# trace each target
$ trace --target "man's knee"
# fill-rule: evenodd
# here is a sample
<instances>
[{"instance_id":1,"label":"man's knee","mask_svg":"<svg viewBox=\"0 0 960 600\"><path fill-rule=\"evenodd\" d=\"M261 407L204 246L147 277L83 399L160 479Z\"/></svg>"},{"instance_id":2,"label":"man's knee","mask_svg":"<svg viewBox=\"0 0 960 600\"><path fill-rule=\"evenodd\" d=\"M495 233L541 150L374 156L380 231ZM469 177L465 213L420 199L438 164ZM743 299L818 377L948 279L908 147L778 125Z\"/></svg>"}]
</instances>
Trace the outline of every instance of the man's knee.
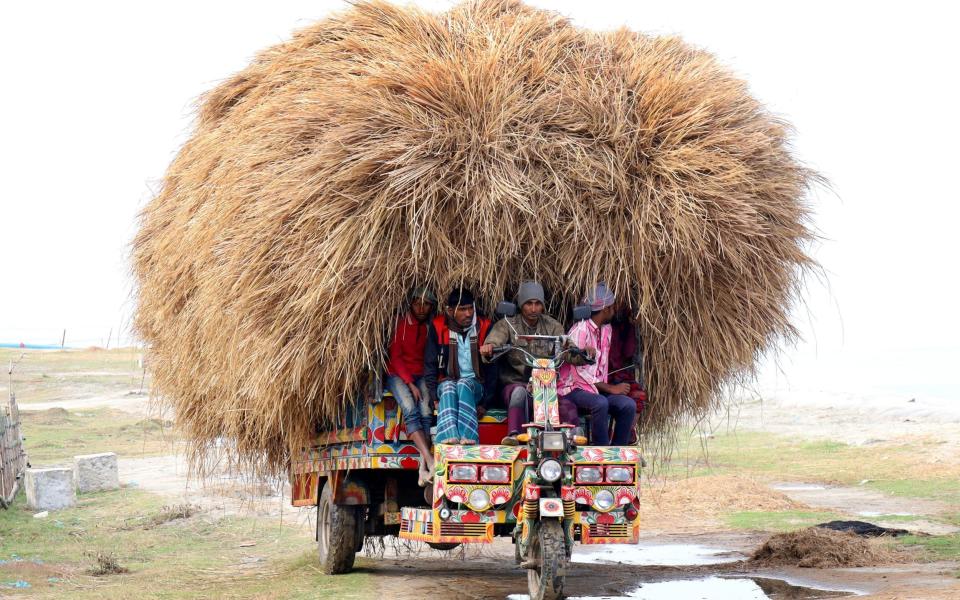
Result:
<instances>
[{"instance_id":1,"label":"man's knee","mask_svg":"<svg viewBox=\"0 0 960 600\"><path fill-rule=\"evenodd\" d=\"M521 387L517 387L511 391L509 403L509 408L523 408L527 402L527 393L525 388Z\"/></svg>"},{"instance_id":2,"label":"man's knee","mask_svg":"<svg viewBox=\"0 0 960 600\"><path fill-rule=\"evenodd\" d=\"M589 411L592 415L602 415L607 414L609 408L608 399L604 396L600 394L591 394L589 397L589 401L587 407Z\"/></svg>"},{"instance_id":3,"label":"man's knee","mask_svg":"<svg viewBox=\"0 0 960 600\"><path fill-rule=\"evenodd\" d=\"M635 400L627 396L619 395L609 397L611 409L616 411L619 415L632 418L636 412L636 404Z\"/></svg>"}]
</instances>

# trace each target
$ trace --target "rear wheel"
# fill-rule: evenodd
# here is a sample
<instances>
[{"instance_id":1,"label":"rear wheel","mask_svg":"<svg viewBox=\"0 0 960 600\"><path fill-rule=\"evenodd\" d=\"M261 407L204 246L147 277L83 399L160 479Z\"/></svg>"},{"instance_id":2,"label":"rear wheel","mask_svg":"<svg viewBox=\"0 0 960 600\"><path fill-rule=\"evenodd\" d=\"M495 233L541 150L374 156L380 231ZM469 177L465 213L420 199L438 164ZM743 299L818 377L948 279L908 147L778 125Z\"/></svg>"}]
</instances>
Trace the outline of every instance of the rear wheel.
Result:
<instances>
[{"instance_id":1,"label":"rear wheel","mask_svg":"<svg viewBox=\"0 0 960 600\"><path fill-rule=\"evenodd\" d=\"M352 569L358 545L358 512L356 507L333 504L333 487L326 483L320 496L318 516L318 554L320 566L324 573L331 574L346 573Z\"/></svg>"},{"instance_id":2,"label":"rear wheel","mask_svg":"<svg viewBox=\"0 0 960 600\"><path fill-rule=\"evenodd\" d=\"M530 541L527 556L527 563L535 568L528 569L528 582L530 600L557 600L563 598L563 591L567 558L563 531L559 520L545 519L539 523L538 531Z\"/></svg>"}]
</instances>

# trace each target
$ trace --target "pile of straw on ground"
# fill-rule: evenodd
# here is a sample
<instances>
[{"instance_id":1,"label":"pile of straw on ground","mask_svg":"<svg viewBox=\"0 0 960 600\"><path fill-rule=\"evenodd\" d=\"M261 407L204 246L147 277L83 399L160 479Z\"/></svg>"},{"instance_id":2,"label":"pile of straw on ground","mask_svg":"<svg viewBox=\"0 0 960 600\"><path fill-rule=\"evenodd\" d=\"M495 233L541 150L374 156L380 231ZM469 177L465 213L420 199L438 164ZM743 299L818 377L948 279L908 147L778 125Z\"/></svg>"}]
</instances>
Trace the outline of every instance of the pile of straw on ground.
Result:
<instances>
[{"instance_id":1,"label":"pile of straw on ground","mask_svg":"<svg viewBox=\"0 0 960 600\"><path fill-rule=\"evenodd\" d=\"M750 562L767 566L794 566L808 568L864 567L894 562L897 558L891 551L880 543L862 538L853 533L828 530L817 527L811 527L806 529L773 535L751 555Z\"/></svg>"},{"instance_id":2,"label":"pile of straw on ground","mask_svg":"<svg viewBox=\"0 0 960 600\"><path fill-rule=\"evenodd\" d=\"M802 273L809 264L806 189L817 177L790 156L788 127L751 97L746 84L710 55L674 37L657 38L625 30L599 33L578 29L561 16L508 0L466 3L440 15L378 2L363 3L297 32L291 40L263 51L249 66L208 93L201 102L196 130L168 169L161 192L144 210L132 254L138 286L137 330L150 347L155 390L175 408L178 419L201 452L219 436L236 440L239 453L274 468L312 436L317 420L335 415L378 359L406 290L413 284L427 284L442 292L464 280L489 303L512 294L519 279L538 278L551 290L555 310L565 310L596 281L604 281L635 306L647 350L645 359L652 402L643 426L652 434L713 407L722 385L745 373L771 344L794 333L787 317Z\"/></svg>"}]
</instances>

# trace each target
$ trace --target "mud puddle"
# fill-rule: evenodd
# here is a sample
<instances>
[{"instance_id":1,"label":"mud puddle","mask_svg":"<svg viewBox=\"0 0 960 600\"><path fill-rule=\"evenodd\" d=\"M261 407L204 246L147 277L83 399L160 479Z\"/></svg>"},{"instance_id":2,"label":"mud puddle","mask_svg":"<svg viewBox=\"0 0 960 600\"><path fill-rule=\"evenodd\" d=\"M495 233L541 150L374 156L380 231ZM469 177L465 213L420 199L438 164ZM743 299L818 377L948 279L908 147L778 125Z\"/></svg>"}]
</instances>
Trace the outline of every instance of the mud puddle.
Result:
<instances>
[{"instance_id":1,"label":"mud puddle","mask_svg":"<svg viewBox=\"0 0 960 600\"><path fill-rule=\"evenodd\" d=\"M853 596L855 592L823 589L794 585L786 581L777 579L757 577L744 578L711 576L706 578L665 581L646 583L634 590L619 596L570 596L567 600L676 600L680 598L688 598L702 600L811 600L840 597ZM507 600L528 600L529 596L522 594L512 594L507 596Z\"/></svg>"},{"instance_id":2,"label":"mud puddle","mask_svg":"<svg viewBox=\"0 0 960 600\"><path fill-rule=\"evenodd\" d=\"M636 545L622 546L618 545L583 547L575 548L571 561L577 563L612 563L645 566L686 566L719 564L743 560L747 557L738 552L694 544L654 544L642 542Z\"/></svg>"}]
</instances>

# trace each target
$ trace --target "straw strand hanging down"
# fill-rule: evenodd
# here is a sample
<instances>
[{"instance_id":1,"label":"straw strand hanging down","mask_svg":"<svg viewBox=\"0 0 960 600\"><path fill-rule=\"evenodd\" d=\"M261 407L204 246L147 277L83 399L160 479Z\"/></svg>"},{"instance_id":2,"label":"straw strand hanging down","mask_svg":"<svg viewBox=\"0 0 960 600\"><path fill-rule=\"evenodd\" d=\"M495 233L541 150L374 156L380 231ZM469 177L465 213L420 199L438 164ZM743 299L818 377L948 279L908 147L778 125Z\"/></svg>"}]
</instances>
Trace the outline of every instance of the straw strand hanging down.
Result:
<instances>
[{"instance_id":1,"label":"straw strand hanging down","mask_svg":"<svg viewBox=\"0 0 960 600\"><path fill-rule=\"evenodd\" d=\"M758 356L794 333L788 317L803 271L812 265L804 249L811 236L804 194L817 177L790 156L788 126L768 113L716 58L673 37L658 38L627 31L596 33L576 28L564 18L511 0L466 3L440 15L379 2L363 3L296 33L292 39L260 53L249 66L208 93L200 103L197 127L168 170L162 190L145 208L133 247L133 268L139 285L136 327L151 349L155 391L173 407L199 458L222 436L235 440L239 456L259 469L281 470L291 452L310 442L317 422L337 415L381 356L396 310L411 284L429 284L441 293L462 280L474 286L488 306L514 290L519 280L535 276L554 292L555 308L565 309L597 281L606 281L638 310L652 403L643 424L649 437L716 406L722 386L748 373Z\"/></svg>"}]
</instances>

